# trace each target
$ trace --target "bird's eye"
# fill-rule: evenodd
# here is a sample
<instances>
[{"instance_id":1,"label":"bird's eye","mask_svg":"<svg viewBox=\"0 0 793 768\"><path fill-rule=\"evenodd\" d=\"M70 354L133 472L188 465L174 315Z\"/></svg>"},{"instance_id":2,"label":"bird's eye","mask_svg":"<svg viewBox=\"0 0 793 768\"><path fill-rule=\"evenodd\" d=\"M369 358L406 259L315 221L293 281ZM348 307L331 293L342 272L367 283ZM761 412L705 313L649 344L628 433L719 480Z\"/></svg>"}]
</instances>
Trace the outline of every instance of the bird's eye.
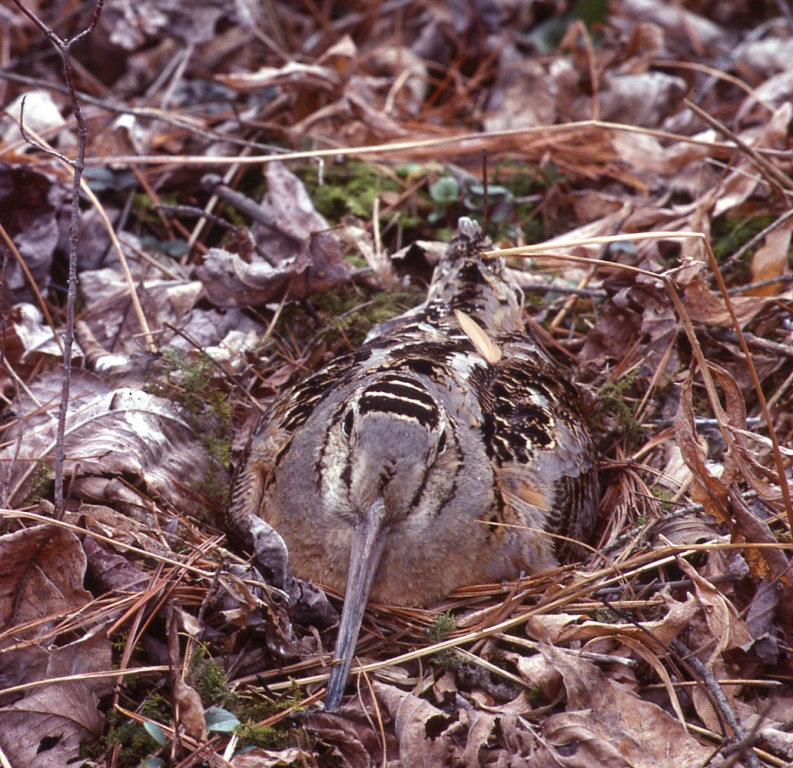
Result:
<instances>
[{"instance_id":1,"label":"bird's eye","mask_svg":"<svg viewBox=\"0 0 793 768\"><path fill-rule=\"evenodd\" d=\"M447 446L447 442L446 433L444 429L441 433L438 439L438 447L437 454L439 455L445 452Z\"/></svg>"},{"instance_id":2,"label":"bird's eye","mask_svg":"<svg viewBox=\"0 0 793 768\"><path fill-rule=\"evenodd\" d=\"M342 431L346 437L350 437L353 428L354 420L354 414L352 410L349 410L345 416L342 425Z\"/></svg>"}]
</instances>

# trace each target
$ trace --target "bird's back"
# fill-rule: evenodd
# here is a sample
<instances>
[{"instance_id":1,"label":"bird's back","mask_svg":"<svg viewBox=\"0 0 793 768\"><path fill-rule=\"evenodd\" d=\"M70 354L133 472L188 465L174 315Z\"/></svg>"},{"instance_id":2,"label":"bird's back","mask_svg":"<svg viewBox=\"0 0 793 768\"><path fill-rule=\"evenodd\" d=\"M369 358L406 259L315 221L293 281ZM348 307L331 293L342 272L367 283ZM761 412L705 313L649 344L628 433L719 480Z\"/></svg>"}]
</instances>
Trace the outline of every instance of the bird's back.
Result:
<instances>
[{"instance_id":1,"label":"bird's back","mask_svg":"<svg viewBox=\"0 0 793 768\"><path fill-rule=\"evenodd\" d=\"M585 542L594 527L597 493L594 449L582 411L578 391L524 331L522 294L500 260L480 256L487 244L475 222L462 218L458 231L437 268L425 304L375 329L361 347L329 364L283 396L260 422L236 480L228 517L233 527L249 513L263 517L286 539L295 575L344 591L347 580L351 548L367 485L355 479L359 464L381 474L377 492L393 507L384 523L385 541L369 596L376 601L398 604L429 604L459 586L513 578L555 567L557 553L570 550L563 537Z\"/></svg>"}]
</instances>

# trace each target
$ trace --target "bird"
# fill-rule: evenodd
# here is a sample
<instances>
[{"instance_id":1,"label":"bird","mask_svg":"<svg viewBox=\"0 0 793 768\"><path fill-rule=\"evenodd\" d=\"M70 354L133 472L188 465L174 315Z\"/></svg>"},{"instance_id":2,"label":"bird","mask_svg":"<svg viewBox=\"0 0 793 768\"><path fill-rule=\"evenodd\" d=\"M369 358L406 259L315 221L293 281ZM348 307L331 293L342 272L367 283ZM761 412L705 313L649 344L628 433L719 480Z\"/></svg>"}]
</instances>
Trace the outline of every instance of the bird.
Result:
<instances>
[{"instance_id":1,"label":"bird","mask_svg":"<svg viewBox=\"0 0 793 768\"><path fill-rule=\"evenodd\" d=\"M430 606L461 586L510 580L556 568L560 557L580 557L595 525L598 494L595 445L585 418L580 391L525 330L523 293L501 259L482 256L492 246L475 221L464 216L436 268L423 304L376 327L359 347L331 362L278 398L254 430L232 485L227 520L237 530L251 516L265 519L286 542L294 575L345 594L325 701L326 711L336 711L341 703L367 602Z\"/></svg>"}]
</instances>

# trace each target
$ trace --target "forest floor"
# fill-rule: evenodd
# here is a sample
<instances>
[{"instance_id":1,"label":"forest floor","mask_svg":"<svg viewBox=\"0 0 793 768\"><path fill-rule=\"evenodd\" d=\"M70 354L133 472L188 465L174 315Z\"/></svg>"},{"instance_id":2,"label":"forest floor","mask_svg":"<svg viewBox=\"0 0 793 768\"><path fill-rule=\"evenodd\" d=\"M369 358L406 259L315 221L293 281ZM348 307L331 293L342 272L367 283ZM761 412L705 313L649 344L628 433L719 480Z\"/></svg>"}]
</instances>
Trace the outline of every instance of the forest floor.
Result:
<instances>
[{"instance_id":1,"label":"forest floor","mask_svg":"<svg viewBox=\"0 0 793 768\"><path fill-rule=\"evenodd\" d=\"M117 2L53 4L5 0L0 8L0 168L2 441L0 456L0 765L27 766L553 766L780 766L793 764L793 612L791 466L793 451L793 205L793 19L784 1L500 0L221 3L217 0ZM433 264L462 215L480 220L497 248L523 248L508 261L526 294L526 324L582 390L598 448L601 495L597 533L587 560L515 582L467 587L430 609L369 605L357 649L357 689L334 714L321 706L336 629L300 625L280 596L251 577L244 554L226 542L223 518L231 475L254 425L279 393L363 339L369 327L422 302ZM68 408L63 408L64 355L73 331ZM83 174L78 204L72 207L75 172Z\"/></svg>"}]
</instances>

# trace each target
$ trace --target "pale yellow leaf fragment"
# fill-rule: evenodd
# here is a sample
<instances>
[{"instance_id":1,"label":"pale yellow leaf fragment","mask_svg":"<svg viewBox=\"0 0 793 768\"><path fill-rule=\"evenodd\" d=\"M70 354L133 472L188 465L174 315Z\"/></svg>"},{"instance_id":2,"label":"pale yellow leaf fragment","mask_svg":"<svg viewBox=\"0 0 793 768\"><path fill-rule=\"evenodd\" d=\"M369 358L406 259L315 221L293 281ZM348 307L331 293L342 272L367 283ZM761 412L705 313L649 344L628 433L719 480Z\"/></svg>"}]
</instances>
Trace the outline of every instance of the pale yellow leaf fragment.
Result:
<instances>
[{"instance_id":1,"label":"pale yellow leaf fragment","mask_svg":"<svg viewBox=\"0 0 793 768\"><path fill-rule=\"evenodd\" d=\"M494 365L498 363L502 356L501 350L497 345L477 323L469 316L463 312L456 309L455 316L462 329L466 335L474 345L476 349L488 363Z\"/></svg>"}]
</instances>

